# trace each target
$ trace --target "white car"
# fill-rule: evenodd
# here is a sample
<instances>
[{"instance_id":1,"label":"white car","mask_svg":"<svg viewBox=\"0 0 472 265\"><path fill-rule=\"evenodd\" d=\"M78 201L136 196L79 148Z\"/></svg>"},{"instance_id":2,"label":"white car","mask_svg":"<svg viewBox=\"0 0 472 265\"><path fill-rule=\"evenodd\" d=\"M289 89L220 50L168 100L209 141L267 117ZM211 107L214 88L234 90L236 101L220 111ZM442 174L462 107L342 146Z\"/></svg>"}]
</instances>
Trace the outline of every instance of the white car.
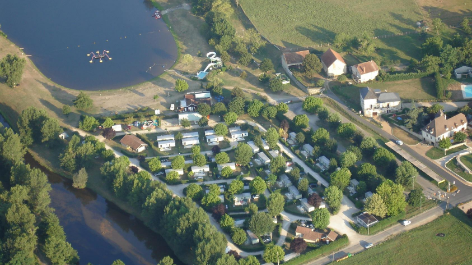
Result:
<instances>
[{"instance_id":1,"label":"white car","mask_svg":"<svg viewBox=\"0 0 472 265\"><path fill-rule=\"evenodd\" d=\"M370 243L366 245L365 248L368 249L374 246L372 245L374 244Z\"/></svg>"},{"instance_id":2,"label":"white car","mask_svg":"<svg viewBox=\"0 0 472 265\"><path fill-rule=\"evenodd\" d=\"M175 108L175 105L173 104L171 104L170 109L172 112Z\"/></svg>"},{"instance_id":3,"label":"white car","mask_svg":"<svg viewBox=\"0 0 472 265\"><path fill-rule=\"evenodd\" d=\"M412 221L406 220L402 221L401 223L403 226L407 226L411 224L411 222Z\"/></svg>"},{"instance_id":4,"label":"white car","mask_svg":"<svg viewBox=\"0 0 472 265\"><path fill-rule=\"evenodd\" d=\"M403 146L403 142L401 140L397 140L396 143L401 146L402 144Z\"/></svg>"}]
</instances>

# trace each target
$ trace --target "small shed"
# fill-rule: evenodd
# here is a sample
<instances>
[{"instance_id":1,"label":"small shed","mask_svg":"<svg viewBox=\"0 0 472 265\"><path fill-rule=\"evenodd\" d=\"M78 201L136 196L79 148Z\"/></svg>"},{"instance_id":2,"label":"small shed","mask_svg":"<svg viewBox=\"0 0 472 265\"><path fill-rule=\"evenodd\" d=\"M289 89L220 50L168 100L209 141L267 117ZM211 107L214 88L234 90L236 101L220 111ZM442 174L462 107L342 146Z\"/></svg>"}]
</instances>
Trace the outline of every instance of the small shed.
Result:
<instances>
[{"instance_id":1,"label":"small shed","mask_svg":"<svg viewBox=\"0 0 472 265\"><path fill-rule=\"evenodd\" d=\"M292 185L292 183L289 178L286 174L283 174L280 176L280 180L284 187L288 187Z\"/></svg>"},{"instance_id":2,"label":"small shed","mask_svg":"<svg viewBox=\"0 0 472 265\"><path fill-rule=\"evenodd\" d=\"M174 135L168 134L164 135L160 135L156 137L156 141L162 141L175 140Z\"/></svg>"},{"instance_id":3,"label":"small shed","mask_svg":"<svg viewBox=\"0 0 472 265\"><path fill-rule=\"evenodd\" d=\"M238 141L242 141L246 138L243 138L248 136L248 132L246 131L232 131L234 132L230 132L231 136L232 139Z\"/></svg>"},{"instance_id":4,"label":"small shed","mask_svg":"<svg viewBox=\"0 0 472 265\"><path fill-rule=\"evenodd\" d=\"M173 147L175 147L175 141L173 140L165 140L163 141L159 141L158 143L158 147L161 151L165 150L169 150Z\"/></svg>"},{"instance_id":5,"label":"small shed","mask_svg":"<svg viewBox=\"0 0 472 265\"><path fill-rule=\"evenodd\" d=\"M146 149L147 145L147 144L141 141L137 136L129 134L130 135L125 135L120 141L121 144L128 149L130 149L133 151L138 153L143 151Z\"/></svg>"},{"instance_id":6,"label":"small shed","mask_svg":"<svg viewBox=\"0 0 472 265\"><path fill-rule=\"evenodd\" d=\"M224 140L224 136L214 135L207 135L206 138L208 144L219 144L219 142Z\"/></svg>"},{"instance_id":7,"label":"small shed","mask_svg":"<svg viewBox=\"0 0 472 265\"><path fill-rule=\"evenodd\" d=\"M206 130L205 132L205 136L214 135L215 135L215 134L214 130Z\"/></svg>"},{"instance_id":8,"label":"small shed","mask_svg":"<svg viewBox=\"0 0 472 265\"><path fill-rule=\"evenodd\" d=\"M114 131L119 132L123 130L122 125L120 124L116 124L118 125L114 125L111 127Z\"/></svg>"},{"instance_id":9,"label":"small shed","mask_svg":"<svg viewBox=\"0 0 472 265\"><path fill-rule=\"evenodd\" d=\"M313 148L314 150L313 146L312 146L309 144L304 144L303 146L303 150L307 152L309 154L307 155L312 155L313 153Z\"/></svg>"},{"instance_id":10,"label":"small shed","mask_svg":"<svg viewBox=\"0 0 472 265\"><path fill-rule=\"evenodd\" d=\"M311 212L315 210L315 207L312 205L311 205L308 203L306 198L300 200L302 206L305 210L307 212Z\"/></svg>"},{"instance_id":11,"label":"small shed","mask_svg":"<svg viewBox=\"0 0 472 265\"><path fill-rule=\"evenodd\" d=\"M205 165L201 167L197 166L193 166L191 167L191 171L195 173L200 173L209 172L210 170L210 169L209 165Z\"/></svg>"},{"instance_id":12,"label":"small shed","mask_svg":"<svg viewBox=\"0 0 472 265\"><path fill-rule=\"evenodd\" d=\"M279 156L279 151L277 150L272 150L270 152L269 150L269 154L273 157L271 158L275 158Z\"/></svg>"},{"instance_id":13,"label":"small shed","mask_svg":"<svg viewBox=\"0 0 472 265\"><path fill-rule=\"evenodd\" d=\"M350 181L350 185L354 188L355 188L359 185L359 181L355 179L351 179Z\"/></svg>"},{"instance_id":14,"label":"small shed","mask_svg":"<svg viewBox=\"0 0 472 265\"><path fill-rule=\"evenodd\" d=\"M259 239L252 231L248 230L246 231L247 233L249 241L250 239L251 244L255 244L259 243Z\"/></svg>"},{"instance_id":15,"label":"small shed","mask_svg":"<svg viewBox=\"0 0 472 265\"><path fill-rule=\"evenodd\" d=\"M65 139L69 137L69 135L65 132L61 132L63 133L59 134L59 138L61 139Z\"/></svg>"},{"instance_id":16,"label":"small shed","mask_svg":"<svg viewBox=\"0 0 472 265\"><path fill-rule=\"evenodd\" d=\"M269 150L270 148L270 147L266 141L267 140L262 139L262 146L264 150Z\"/></svg>"},{"instance_id":17,"label":"small shed","mask_svg":"<svg viewBox=\"0 0 472 265\"><path fill-rule=\"evenodd\" d=\"M290 132L289 134L289 138L294 141L296 141L296 135L298 135L294 132Z\"/></svg>"},{"instance_id":18,"label":"small shed","mask_svg":"<svg viewBox=\"0 0 472 265\"><path fill-rule=\"evenodd\" d=\"M374 216L366 212L363 213L357 216L357 223L366 228L371 226L377 223L378 221Z\"/></svg>"},{"instance_id":19,"label":"small shed","mask_svg":"<svg viewBox=\"0 0 472 265\"><path fill-rule=\"evenodd\" d=\"M217 165L218 171L221 172L223 168L228 167L230 167L233 171L236 170L236 164L233 162L229 162L231 163L226 163Z\"/></svg>"},{"instance_id":20,"label":"small shed","mask_svg":"<svg viewBox=\"0 0 472 265\"><path fill-rule=\"evenodd\" d=\"M197 132L191 132L187 133L182 133L182 139L189 138L197 138L199 137L199 133Z\"/></svg>"},{"instance_id":21,"label":"small shed","mask_svg":"<svg viewBox=\"0 0 472 265\"><path fill-rule=\"evenodd\" d=\"M233 132L237 131L241 131L241 128L239 126L236 126L232 127L228 128L228 129L230 133Z\"/></svg>"}]
</instances>

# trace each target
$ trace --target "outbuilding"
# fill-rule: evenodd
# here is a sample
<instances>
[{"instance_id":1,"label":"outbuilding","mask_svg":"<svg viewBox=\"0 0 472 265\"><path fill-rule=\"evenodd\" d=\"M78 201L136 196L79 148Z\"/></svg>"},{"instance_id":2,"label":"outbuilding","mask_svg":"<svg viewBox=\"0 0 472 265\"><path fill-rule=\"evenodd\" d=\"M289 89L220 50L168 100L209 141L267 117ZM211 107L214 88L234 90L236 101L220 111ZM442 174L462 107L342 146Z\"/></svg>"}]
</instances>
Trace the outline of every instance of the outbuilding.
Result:
<instances>
[{"instance_id":1,"label":"outbuilding","mask_svg":"<svg viewBox=\"0 0 472 265\"><path fill-rule=\"evenodd\" d=\"M262 163L266 165L270 163L270 160L267 155L263 152L259 152L257 155L260 161L261 159Z\"/></svg>"},{"instance_id":2,"label":"outbuilding","mask_svg":"<svg viewBox=\"0 0 472 265\"><path fill-rule=\"evenodd\" d=\"M260 148L255 145L254 141L248 141L247 143L252 149L254 154L258 152L259 152Z\"/></svg>"},{"instance_id":3,"label":"outbuilding","mask_svg":"<svg viewBox=\"0 0 472 265\"><path fill-rule=\"evenodd\" d=\"M184 148L190 148L194 146L194 145L198 145L200 144L199 139L198 137L194 137L190 138L186 138L182 139L182 144Z\"/></svg>"},{"instance_id":4,"label":"outbuilding","mask_svg":"<svg viewBox=\"0 0 472 265\"><path fill-rule=\"evenodd\" d=\"M366 212L363 213L357 216L357 223L362 226L367 228L377 223L378 221L374 216Z\"/></svg>"},{"instance_id":5,"label":"outbuilding","mask_svg":"<svg viewBox=\"0 0 472 265\"><path fill-rule=\"evenodd\" d=\"M125 135L120 141L121 144L128 149L138 153L144 151L148 145L140 140L137 136L129 134L130 135Z\"/></svg>"}]
</instances>

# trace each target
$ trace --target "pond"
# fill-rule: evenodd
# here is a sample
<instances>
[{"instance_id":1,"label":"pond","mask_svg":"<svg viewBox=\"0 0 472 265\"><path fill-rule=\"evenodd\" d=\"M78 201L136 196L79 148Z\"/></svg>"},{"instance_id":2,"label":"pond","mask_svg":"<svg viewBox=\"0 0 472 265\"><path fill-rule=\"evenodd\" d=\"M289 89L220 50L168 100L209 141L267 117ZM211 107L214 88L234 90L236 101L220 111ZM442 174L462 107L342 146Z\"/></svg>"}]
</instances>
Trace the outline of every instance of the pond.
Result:
<instances>
[{"instance_id":1,"label":"pond","mask_svg":"<svg viewBox=\"0 0 472 265\"><path fill-rule=\"evenodd\" d=\"M163 19L156 19L152 16L156 10L148 0L143 1L131 0L100 0L64 1L46 0L42 1L32 0L22 1L0 1L0 22L1 28L15 44L24 49L24 51L46 77L58 84L72 89L91 90L100 90L115 89L135 85L141 82L147 81L161 74L173 65L177 57L177 47L174 39ZM91 58L88 54L97 52L101 54L104 50L109 51L108 55L112 60L104 58L102 64L98 59L90 63Z\"/></svg>"},{"instance_id":2,"label":"pond","mask_svg":"<svg viewBox=\"0 0 472 265\"><path fill-rule=\"evenodd\" d=\"M146 227L141 221L125 212L112 203L88 189L79 190L72 188L72 181L57 174L51 172L39 165L28 153L25 157L26 162L35 168L39 168L47 175L52 188L51 195L51 204L60 220L68 240L77 251L80 257L80 264L110 264L117 259L121 259L126 265L139 264L155 264L165 256L173 257L175 265L183 265L178 259L162 237Z\"/></svg>"}]
</instances>

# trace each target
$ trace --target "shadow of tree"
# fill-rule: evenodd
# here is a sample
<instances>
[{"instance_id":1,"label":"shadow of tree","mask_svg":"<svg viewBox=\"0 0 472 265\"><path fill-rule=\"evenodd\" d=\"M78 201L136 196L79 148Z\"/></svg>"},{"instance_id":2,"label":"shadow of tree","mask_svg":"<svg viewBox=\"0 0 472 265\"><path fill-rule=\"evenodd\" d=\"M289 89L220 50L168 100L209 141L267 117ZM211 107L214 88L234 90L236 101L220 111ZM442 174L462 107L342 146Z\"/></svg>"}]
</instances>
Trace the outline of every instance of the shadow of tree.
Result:
<instances>
[{"instance_id":1,"label":"shadow of tree","mask_svg":"<svg viewBox=\"0 0 472 265\"><path fill-rule=\"evenodd\" d=\"M441 8L433 6L423 6L423 9L431 16L429 17L435 18L439 17L440 18L447 24L456 26L460 24L464 17L469 17L469 19L472 15L472 8L466 8L460 12L455 12L451 11Z\"/></svg>"},{"instance_id":2,"label":"shadow of tree","mask_svg":"<svg viewBox=\"0 0 472 265\"><path fill-rule=\"evenodd\" d=\"M73 105L73 100L77 97L66 90L58 87L54 85L51 85L47 83L39 81L40 84L49 91L52 96L59 102L62 104L69 105Z\"/></svg>"}]
</instances>

